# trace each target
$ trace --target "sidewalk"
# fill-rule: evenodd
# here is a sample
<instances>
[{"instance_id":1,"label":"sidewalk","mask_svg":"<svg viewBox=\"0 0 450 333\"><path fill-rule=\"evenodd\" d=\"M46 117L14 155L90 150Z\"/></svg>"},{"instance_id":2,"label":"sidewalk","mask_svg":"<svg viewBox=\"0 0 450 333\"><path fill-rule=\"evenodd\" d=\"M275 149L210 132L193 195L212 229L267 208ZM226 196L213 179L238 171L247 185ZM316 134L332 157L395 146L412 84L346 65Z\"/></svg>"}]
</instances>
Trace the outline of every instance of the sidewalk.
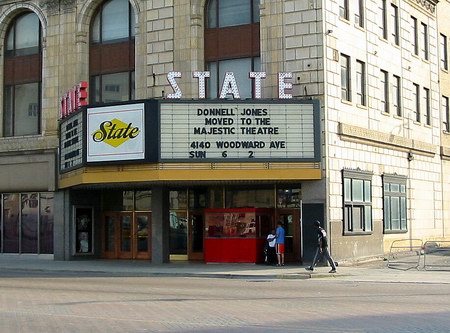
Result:
<instances>
[{"instance_id":1,"label":"sidewalk","mask_svg":"<svg viewBox=\"0 0 450 333\"><path fill-rule=\"evenodd\" d=\"M419 269L400 270L387 268L385 262L378 261L361 264L354 266L339 266L336 274L328 273L330 267L317 267L314 272L305 271L306 266L296 265L288 265L283 267L249 264L211 264L184 262L174 262L167 264L155 265L147 261L119 260L100 260L55 261L52 256L32 255L2 254L0 258L0 271L41 272L47 274L95 275L108 276L171 276L194 277L251 279L308 279L313 278L343 280L342 281L413 283L439 283L450 284L450 270L437 270L427 271Z\"/></svg>"}]
</instances>

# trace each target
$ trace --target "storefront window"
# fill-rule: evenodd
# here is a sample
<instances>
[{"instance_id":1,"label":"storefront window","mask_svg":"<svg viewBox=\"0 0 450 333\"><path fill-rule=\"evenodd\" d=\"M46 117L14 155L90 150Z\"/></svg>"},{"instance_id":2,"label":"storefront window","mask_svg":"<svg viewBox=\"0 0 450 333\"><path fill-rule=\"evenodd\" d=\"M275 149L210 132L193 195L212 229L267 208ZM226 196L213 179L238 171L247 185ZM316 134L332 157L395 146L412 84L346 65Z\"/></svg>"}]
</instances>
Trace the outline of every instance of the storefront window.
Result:
<instances>
[{"instance_id":1,"label":"storefront window","mask_svg":"<svg viewBox=\"0 0 450 333\"><path fill-rule=\"evenodd\" d=\"M152 192L150 191L136 191L135 194L135 210L140 211L151 211L152 196Z\"/></svg>"},{"instance_id":2,"label":"storefront window","mask_svg":"<svg viewBox=\"0 0 450 333\"><path fill-rule=\"evenodd\" d=\"M169 192L169 199L170 209L187 209L187 191L185 190L174 190Z\"/></svg>"},{"instance_id":3,"label":"storefront window","mask_svg":"<svg viewBox=\"0 0 450 333\"><path fill-rule=\"evenodd\" d=\"M53 240L54 210L53 203L54 197L53 193L41 193L40 198L40 224L39 232L40 254L53 254Z\"/></svg>"},{"instance_id":4,"label":"storefront window","mask_svg":"<svg viewBox=\"0 0 450 333\"><path fill-rule=\"evenodd\" d=\"M19 194L4 194L3 217L3 252L8 253L19 253L19 232L18 228L19 222Z\"/></svg>"},{"instance_id":5,"label":"storefront window","mask_svg":"<svg viewBox=\"0 0 450 333\"><path fill-rule=\"evenodd\" d=\"M38 193L31 193L27 194L22 194L21 197L21 253L37 253L38 239L38 204L39 202L38 197Z\"/></svg>"},{"instance_id":6,"label":"storefront window","mask_svg":"<svg viewBox=\"0 0 450 333\"><path fill-rule=\"evenodd\" d=\"M250 190L238 189L226 189L226 208L240 208L249 207L262 208L266 207L269 208L274 206L275 200L274 189L254 189Z\"/></svg>"},{"instance_id":7,"label":"storefront window","mask_svg":"<svg viewBox=\"0 0 450 333\"><path fill-rule=\"evenodd\" d=\"M277 192L277 207L280 208L298 208L300 207L300 203L301 197L300 199L301 190L298 188L289 188L285 189L278 189Z\"/></svg>"}]
</instances>

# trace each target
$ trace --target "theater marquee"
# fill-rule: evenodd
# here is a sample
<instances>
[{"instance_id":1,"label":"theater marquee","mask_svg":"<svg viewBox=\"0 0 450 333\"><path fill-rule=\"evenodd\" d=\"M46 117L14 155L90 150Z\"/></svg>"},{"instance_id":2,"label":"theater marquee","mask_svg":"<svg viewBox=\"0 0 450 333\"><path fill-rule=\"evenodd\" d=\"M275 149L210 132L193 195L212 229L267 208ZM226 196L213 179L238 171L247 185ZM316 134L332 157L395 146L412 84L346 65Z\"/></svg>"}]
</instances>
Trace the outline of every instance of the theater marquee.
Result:
<instances>
[{"instance_id":1,"label":"theater marquee","mask_svg":"<svg viewBox=\"0 0 450 333\"><path fill-rule=\"evenodd\" d=\"M235 101L220 101L216 102L197 102L161 103L160 110L160 161L203 161L208 160L225 162L230 161L274 161L278 160L319 161L320 157L319 133L319 105L317 101L301 101L289 103L281 103L270 101L253 102Z\"/></svg>"}]
</instances>

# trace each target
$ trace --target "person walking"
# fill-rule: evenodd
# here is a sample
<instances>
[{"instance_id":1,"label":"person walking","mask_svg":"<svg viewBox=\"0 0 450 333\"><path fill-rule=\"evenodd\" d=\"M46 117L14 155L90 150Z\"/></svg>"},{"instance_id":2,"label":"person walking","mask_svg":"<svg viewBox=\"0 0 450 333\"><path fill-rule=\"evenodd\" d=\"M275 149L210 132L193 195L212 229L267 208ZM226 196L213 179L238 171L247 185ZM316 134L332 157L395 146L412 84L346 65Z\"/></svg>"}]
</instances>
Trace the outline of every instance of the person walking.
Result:
<instances>
[{"instance_id":1,"label":"person walking","mask_svg":"<svg viewBox=\"0 0 450 333\"><path fill-rule=\"evenodd\" d=\"M277 266L284 266L284 251L285 235L285 231L283 227L281 222L278 222L276 230L276 251L278 263Z\"/></svg>"},{"instance_id":2,"label":"person walking","mask_svg":"<svg viewBox=\"0 0 450 333\"><path fill-rule=\"evenodd\" d=\"M321 227L321 223L317 220L313 223L317 228L318 245L314 259L310 267L307 267L306 270L313 271L317 263L320 259L324 257L328 261L332 268L328 273L336 273L336 265L333 259L330 255L328 249L328 243L327 234L325 230Z\"/></svg>"}]
</instances>

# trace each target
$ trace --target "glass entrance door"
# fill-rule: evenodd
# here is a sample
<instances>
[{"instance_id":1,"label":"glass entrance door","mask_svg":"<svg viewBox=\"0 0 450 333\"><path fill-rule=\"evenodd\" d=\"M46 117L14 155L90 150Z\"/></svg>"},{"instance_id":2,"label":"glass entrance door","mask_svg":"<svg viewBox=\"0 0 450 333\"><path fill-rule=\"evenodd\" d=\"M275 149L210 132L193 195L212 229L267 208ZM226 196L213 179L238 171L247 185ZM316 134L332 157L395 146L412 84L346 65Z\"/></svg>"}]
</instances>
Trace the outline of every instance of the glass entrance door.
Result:
<instances>
[{"instance_id":1,"label":"glass entrance door","mask_svg":"<svg viewBox=\"0 0 450 333\"><path fill-rule=\"evenodd\" d=\"M204 230L204 218L203 213L190 213L189 220L189 249L188 253L189 257L189 260L203 260L203 252Z\"/></svg>"},{"instance_id":2,"label":"glass entrance door","mask_svg":"<svg viewBox=\"0 0 450 333\"><path fill-rule=\"evenodd\" d=\"M147 212L108 212L104 214L102 230L102 257L116 259L151 259L151 235L150 231L151 221L151 213Z\"/></svg>"},{"instance_id":3,"label":"glass entrance door","mask_svg":"<svg viewBox=\"0 0 450 333\"><path fill-rule=\"evenodd\" d=\"M170 232L169 230L170 245L169 249L170 249L171 260L186 260L187 258L188 251L187 244L188 234L187 211L178 211L170 210Z\"/></svg>"},{"instance_id":4,"label":"glass entrance door","mask_svg":"<svg viewBox=\"0 0 450 333\"><path fill-rule=\"evenodd\" d=\"M292 262L297 262L301 261L300 250L300 230L300 213L299 209L279 209L277 221L280 221L285 231L285 260Z\"/></svg>"}]
</instances>

